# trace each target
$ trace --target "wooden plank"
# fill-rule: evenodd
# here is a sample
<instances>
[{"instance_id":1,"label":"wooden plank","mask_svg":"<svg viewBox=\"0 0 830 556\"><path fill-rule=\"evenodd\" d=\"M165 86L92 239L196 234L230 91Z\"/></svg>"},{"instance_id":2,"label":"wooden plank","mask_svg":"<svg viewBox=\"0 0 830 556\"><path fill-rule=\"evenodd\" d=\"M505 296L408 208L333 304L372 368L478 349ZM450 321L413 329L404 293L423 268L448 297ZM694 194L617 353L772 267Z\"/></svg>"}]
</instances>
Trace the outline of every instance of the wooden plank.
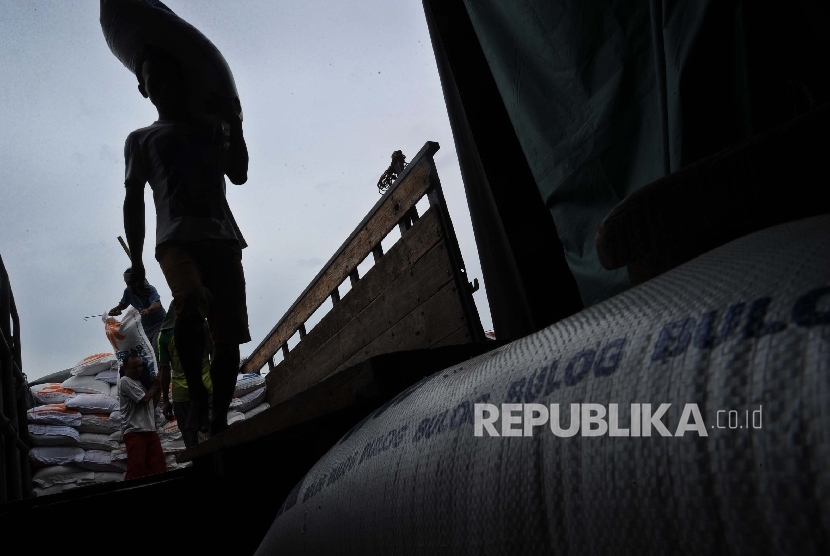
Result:
<instances>
[{"instance_id":1,"label":"wooden plank","mask_svg":"<svg viewBox=\"0 0 830 556\"><path fill-rule=\"evenodd\" d=\"M275 403L288 398L326 377L337 368L342 368L345 361L355 364L367 356L353 357L362 350L393 329L398 322L414 311L443 287L451 284L452 274L443 241L434 247L412 267L411 272L400 276L386 288L384 292L345 326L336 332L326 343L280 383L272 383L268 389L268 403ZM395 347L387 341L384 345L387 352L424 347L428 345L413 344L409 347ZM375 355L385 352L374 348L370 354ZM458 327L456 323L447 333Z\"/></svg>"},{"instance_id":2,"label":"wooden plank","mask_svg":"<svg viewBox=\"0 0 830 556\"><path fill-rule=\"evenodd\" d=\"M443 233L437 211L429 210L410 231L396 242L379 262L368 271L365 277L326 314L308 334L268 376L269 390L283 380L341 329L357 314L383 293L396 278L407 271L439 242Z\"/></svg>"},{"instance_id":3,"label":"wooden plank","mask_svg":"<svg viewBox=\"0 0 830 556\"><path fill-rule=\"evenodd\" d=\"M455 283L449 282L436 293L426 300L352 357L337 367L338 371L355 364L360 361L383 353L432 347L458 329L459 325L468 326Z\"/></svg>"},{"instance_id":4,"label":"wooden plank","mask_svg":"<svg viewBox=\"0 0 830 556\"><path fill-rule=\"evenodd\" d=\"M446 337L437 342L433 347L439 347L462 344L471 342L471 336L468 323L464 325Z\"/></svg>"},{"instance_id":5,"label":"wooden plank","mask_svg":"<svg viewBox=\"0 0 830 556\"><path fill-rule=\"evenodd\" d=\"M274 328L250 356L245 366L245 372L255 372L262 368L277 351L329 296L332 292L387 234L407 211L415 205L431 186L432 156L438 149L438 143L428 142L401 175L392 187L376 205L306 289Z\"/></svg>"},{"instance_id":6,"label":"wooden plank","mask_svg":"<svg viewBox=\"0 0 830 556\"><path fill-rule=\"evenodd\" d=\"M341 420L344 410L360 409L358 413L352 415L353 422L346 423L346 430L400 392L427 376L502 345L495 342L476 343L385 354L371 358L333 375L295 396L275 405L250 419L235 424L226 431L179 455L177 461L182 462L200 459L213 453L249 443L254 439L266 438L270 451L279 450L281 439L309 434L309 429L297 430L301 426L319 422L323 429L332 427L331 419Z\"/></svg>"}]
</instances>

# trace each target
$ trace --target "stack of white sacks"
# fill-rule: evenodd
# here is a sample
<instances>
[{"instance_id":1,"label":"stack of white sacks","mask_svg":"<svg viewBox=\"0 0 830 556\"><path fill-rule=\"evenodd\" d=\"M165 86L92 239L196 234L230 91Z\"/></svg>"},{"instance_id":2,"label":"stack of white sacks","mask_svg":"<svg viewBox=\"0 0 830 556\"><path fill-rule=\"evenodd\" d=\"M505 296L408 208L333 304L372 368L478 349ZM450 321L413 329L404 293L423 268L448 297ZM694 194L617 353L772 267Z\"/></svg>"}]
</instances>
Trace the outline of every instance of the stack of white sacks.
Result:
<instances>
[{"instance_id":1,"label":"stack of white sacks","mask_svg":"<svg viewBox=\"0 0 830 556\"><path fill-rule=\"evenodd\" d=\"M124 480L127 454L121 431L120 406L117 393L118 363L115 355L103 353L87 357L70 371L71 377L64 382L32 386L31 390L37 406L28 411L30 441L32 445L30 456L33 469L33 486L37 497L91 484ZM257 374L239 375L228 417L229 424L234 424L260 413L269 407L265 399L265 378ZM160 408L156 408L156 425L169 470L190 465L176 463L176 457L185 447L177 422L165 420Z\"/></svg>"},{"instance_id":2,"label":"stack of white sacks","mask_svg":"<svg viewBox=\"0 0 830 556\"><path fill-rule=\"evenodd\" d=\"M70 378L63 382L32 386L31 390L37 406L28 411L29 432L31 445L30 458L33 469L33 487L37 496L54 493L84 485L123 480L126 466L123 462L113 461L111 452L119 445L110 437L120 430L120 417L116 386L118 374L116 358L110 352L88 356L70 371Z\"/></svg>"}]
</instances>

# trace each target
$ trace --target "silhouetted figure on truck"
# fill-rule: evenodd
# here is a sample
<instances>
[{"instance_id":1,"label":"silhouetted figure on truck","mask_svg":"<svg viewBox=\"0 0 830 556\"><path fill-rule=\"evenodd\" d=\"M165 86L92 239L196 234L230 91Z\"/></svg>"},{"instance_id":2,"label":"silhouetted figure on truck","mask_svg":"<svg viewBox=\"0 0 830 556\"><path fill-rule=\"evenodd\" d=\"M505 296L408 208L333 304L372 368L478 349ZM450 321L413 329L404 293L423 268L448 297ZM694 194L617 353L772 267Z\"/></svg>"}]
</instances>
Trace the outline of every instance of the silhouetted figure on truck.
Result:
<instances>
[{"instance_id":1,"label":"silhouetted figure on truck","mask_svg":"<svg viewBox=\"0 0 830 556\"><path fill-rule=\"evenodd\" d=\"M173 295L176 315L175 334L177 349L187 381L191 400L191 410L183 427L191 431L209 430L213 435L227 428L227 413L235 386L240 357L239 344L250 341L241 250L247 246L226 201L224 175L237 185L247 182L248 154L238 113L230 101L215 99L201 111L212 116L198 119L191 114L201 112L186 105L187 87L178 63L171 54L154 48L146 48L139 55L137 67L138 89L158 110L158 120L149 126L130 133L125 144L126 175L125 180L124 225L133 261L129 285L137 293L144 287L145 269L142 257L144 237L144 186L148 181L152 187L156 214L156 243L155 254ZM210 373L213 385L212 417L208 426L208 394L201 377L203 355L207 340L203 326L206 317L214 349Z\"/></svg>"}]
</instances>

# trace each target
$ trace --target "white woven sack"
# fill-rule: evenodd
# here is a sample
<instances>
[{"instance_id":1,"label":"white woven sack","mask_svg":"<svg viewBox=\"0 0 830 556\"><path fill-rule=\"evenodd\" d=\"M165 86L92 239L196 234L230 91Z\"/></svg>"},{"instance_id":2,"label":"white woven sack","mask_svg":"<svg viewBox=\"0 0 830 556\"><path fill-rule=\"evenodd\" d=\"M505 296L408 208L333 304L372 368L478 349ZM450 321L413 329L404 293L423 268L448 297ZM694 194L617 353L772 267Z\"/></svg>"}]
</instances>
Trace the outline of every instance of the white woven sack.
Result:
<instances>
[{"instance_id":1,"label":"white woven sack","mask_svg":"<svg viewBox=\"0 0 830 556\"><path fill-rule=\"evenodd\" d=\"M233 425L233 424L244 420L245 418L244 414L238 411L232 411L234 410L228 412L227 417L227 421L228 425Z\"/></svg>"},{"instance_id":2,"label":"white woven sack","mask_svg":"<svg viewBox=\"0 0 830 556\"><path fill-rule=\"evenodd\" d=\"M42 405L62 404L76 395L75 391L63 388L61 383L47 383L31 386L30 390L36 403Z\"/></svg>"},{"instance_id":3,"label":"white woven sack","mask_svg":"<svg viewBox=\"0 0 830 556\"><path fill-rule=\"evenodd\" d=\"M114 349L119 369L124 357L129 351L134 350L139 354L151 375L157 375L157 366L154 349L146 335L142 326L140 313L130 306L124 313L121 321L105 315L102 319L104 323L107 337Z\"/></svg>"},{"instance_id":4,"label":"white woven sack","mask_svg":"<svg viewBox=\"0 0 830 556\"><path fill-rule=\"evenodd\" d=\"M110 452L112 461L126 461L127 457L127 453L126 446L123 441L119 443L118 448Z\"/></svg>"},{"instance_id":5,"label":"white woven sack","mask_svg":"<svg viewBox=\"0 0 830 556\"><path fill-rule=\"evenodd\" d=\"M79 427L82 421L82 416L78 411L67 409L64 404L53 404L37 406L27 411L27 419L29 423L34 424L53 425L75 427Z\"/></svg>"},{"instance_id":6,"label":"white woven sack","mask_svg":"<svg viewBox=\"0 0 830 556\"><path fill-rule=\"evenodd\" d=\"M54 494L58 494L62 492L71 488L75 488L75 485L63 485L59 484L46 488L42 488L34 486L32 490L35 497L40 497Z\"/></svg>"},{"instance_id":7,"label":"white woven sack","mask_svg":"<svg viewBox=\"0 0 830 556\"><path fill-rule=\"evenodd\" d=\"M262 387L265 383L265 377L254 373L250 373L248 374L238 375L235 390L233 396L235 398L239 398L257 388Z\"/></svg>"},{"instance_id":8,"label":"white woven sack","mask_svg":"<svg viewBox=\"0 0 830 556\"><path fill-rule=\"evenodd\" d=\"M126 470L126 463L122 461L113 461L110 452L105 450L87 450L84 455L83 460L77 465L85 469L97 472L114 472L119 473Z\"/></svg>"},{"instance_id":9,"label":"white woven sack","mask_svg":"<svg viewBox=\"0 0 830 556\"><path fill-rule=\"evenodd\" d=\"M78 446L79 434L76 428L65 426L29 424L28 426L30 442L35 446Z\"/></svg>"},{"instance_id":10,"label":"white woven sack","mask_svg":"<svg viewBox=\"0 0 830 556\"><path fill-rule=\"evenodd\" d=\"M249 419L254 416L270 408L270 406L267 402L263 402L244 413L245 419Z\"/></svg>"},{"instance_id":11,"label":"white woven sack","mask_svg":"<svg viewBox=\"0 0 830 556\"><path fill-rule=\"evenodd\" d=\"M158 427L157 430L161 442L181 439L182 435L176 420L167 422L163 425Z\"/></svg>"},{"instance_id":12,"label":"white woven sack","mask_svg":"<svg viewBox=\"0 0 830 556\"><path fill-rule=\"evenodd\" d=\"M95 379L105 382L111 386L116 385L119 377L119 369L117 365L115 365L114 368L103 371L95 375Z\"/></svg>"},{"instance_id":13,"label":"white woven sack","mask_svg":"<svg viewBox=\"0 0 830 556\"><path fill-rule=\"evenodd\" d=\"M89 413L82 416L81 423L78 429L80 433L92 433L103 434L107 436L115 432L120 430L120 412L118 419L111 419L109 414L93 414Z\"/></svg>"},{"instance_id":14,"label":"white woven sack","mask_svg":"<svg viewBox=\"0 0 830 556\"><path fill-rule=\"evenodd\" d=\"M75 376L68 379L61 384L63 388L72 390L79 394L101 394L110 396L111 386L105 382L98 380L93 376Z\"/></svg>"},{"instance_id":15,"label":"white woven sack","mask_svg":"<svg viewBox=\"0 0 830 556\"><path fill-rule=\"evenodd\" d=\"M35 446L30 449L29 456L32 461L41 466L65 465L67 464L78 463L83 460L84 451L81 447L73 446Z\"/></svg>"},{"instance_id":16,"label":"white woven sack","mask_svg":"<svg viewBox=\"0 0 830 556\"><path fill-rule=\"evenodd\" d=\"M244 395L239 398L238 397L239 403L234 409L234 410L244 414L265 401L266 397L266 388L263 386Z\"/></svg>"},{"instance_id":17,"label":"white woven sack","mask_svg":"<svg viewBox=\"0 0 830 556\"><path fill-rule=\"evenodd\" d=\"M121 471L116 472L110 471L96 471L94 474L94 482L99 483L118 482L123 481L125 477L125 473Z\"/></svg>"},{"instance_id":18,"label":"white woven sack","mask_svg":"<svg viewBox=\"0 0 830 556\"><path fill-rule=\"evenodd\" d=\"M85 358L73 367L70 371L70 376L94 376L103 371L107 371L117 366L117 361L115 357L112 353L98 353Z\"/></svg>"},{"instance_id":19,"label":"white woven sack","mask_svg":"<svg viewBox=\"0 0 830 556\"><path fill-rule=\"evenodd\" d=\"M783 554L827 554L830 527L830 215L774 227L731 242L669 272L507 346L428 377L370 415L319 460L286 499L257 554ZM480 418L480 437L474 425L477 402L483 419L494 417L483 403L500 412L490 431Z\"/></svg>"},{"instance_id":20,"label":"white woven sack","mask_svg":"<svg viewBox=\"0 0 830 556\"><path fill-rule=\"evenodd\" d=\"M87 433L82 432L79 435L78 445L85 450L107 451L108 452L118 448L118 442L110 440L109 434Z\"/></svg>"},{"instance_id":21,"label":"white woven sack","mask_svg":"<svg viewBox=\"0 0 830 556\"><path fill-rule=\"evenodd\" d=\"M118 401L107 395L101 394L79 394L66 403L66 408L75 409L84 414L100 414L104 413L108 414L120 408Z\"/></svg>"},{"instance_id":22,"label":"white woven sack","mask_svg":"<svg viewBox=\"0 0 830 556\"><path fill-rule=\"evenodd\" d=\"M165 454L172 453L177 453L186 449L186 446L183 439L179 438L174 440L165 440L160 442L161 444L162 450Z\"/></svg>"},{"instance_id":23,"label":"white woven sack","mask_svg":"<svg viewBox=\"0 0 830 556\"><path fill-rule=\"evenodd\" d=\"M32 482L34 486L42 489L46 489L56 485L62 485L73 484L78 485L90 483L94 480L94 474L90 471L82 469L74 465L60 465L47 467L37 470L32 477Z\"/></svg>"}]
</instances>

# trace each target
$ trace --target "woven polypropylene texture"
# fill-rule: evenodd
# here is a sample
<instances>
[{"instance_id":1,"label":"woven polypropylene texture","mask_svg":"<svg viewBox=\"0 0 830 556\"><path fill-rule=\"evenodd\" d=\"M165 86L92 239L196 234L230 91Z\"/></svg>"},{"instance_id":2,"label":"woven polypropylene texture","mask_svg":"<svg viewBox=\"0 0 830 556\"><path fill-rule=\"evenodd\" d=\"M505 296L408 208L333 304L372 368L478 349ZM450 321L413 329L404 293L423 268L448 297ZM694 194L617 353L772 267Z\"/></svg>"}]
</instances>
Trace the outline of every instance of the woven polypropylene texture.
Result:
<instances>
[{"instance_id":1,"label":"woven polypropylene texture","mask_svg":"<svg viewBox=\"0 0 830 556\"><path fill-rule=\"evenodd\" d=\"M775 554L830 554L830 215L785 224L738 239L646 283L503 348L428 377L365 419L322 458L288 496L257 554ZM537 427L533 436L474 436L473 412L476 401L499 405L505 403L561 404L561 426L568 424L571 403L619 404L620 427L630 428L630 404L671 404L661 422L674 435L687 404L698 406L708 436L695 429L680 436L661 436L654 426L649 437L555 436L549 426ZM732 410L742 428L729 428Z\"/></svg>"}]
</instances>

